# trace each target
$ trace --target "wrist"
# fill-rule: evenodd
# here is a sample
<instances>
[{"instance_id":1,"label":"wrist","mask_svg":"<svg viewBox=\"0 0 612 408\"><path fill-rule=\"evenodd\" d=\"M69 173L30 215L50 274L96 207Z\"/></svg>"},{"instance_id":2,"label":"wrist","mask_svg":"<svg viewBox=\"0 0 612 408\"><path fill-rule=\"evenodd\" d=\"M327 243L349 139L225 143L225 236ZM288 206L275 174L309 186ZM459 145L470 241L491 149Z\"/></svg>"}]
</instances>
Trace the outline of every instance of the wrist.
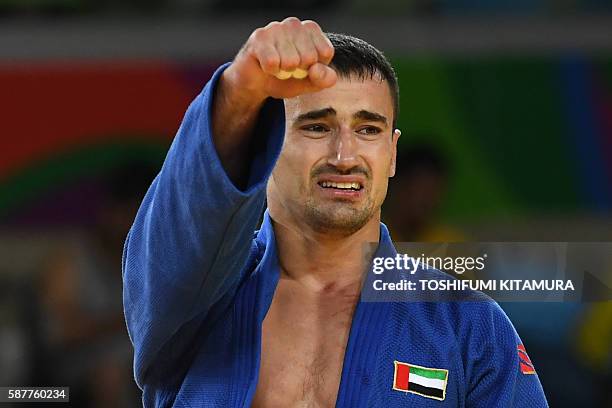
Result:
<instances>
[{"instance_id":1,"label":"wrist","mask_svg":"<svg viewBox=\"0 0 612 408\"><path fill-rule=\"evenodd\" d=\"M245 113L250 112L258 112L268 96L256 86L252 86L248 82L241 79L239 75L235 72L233 65L230 65L221 76L218 89L218 95L230 106L232 110L239 110Z\"/></svg>"}]
</instances>

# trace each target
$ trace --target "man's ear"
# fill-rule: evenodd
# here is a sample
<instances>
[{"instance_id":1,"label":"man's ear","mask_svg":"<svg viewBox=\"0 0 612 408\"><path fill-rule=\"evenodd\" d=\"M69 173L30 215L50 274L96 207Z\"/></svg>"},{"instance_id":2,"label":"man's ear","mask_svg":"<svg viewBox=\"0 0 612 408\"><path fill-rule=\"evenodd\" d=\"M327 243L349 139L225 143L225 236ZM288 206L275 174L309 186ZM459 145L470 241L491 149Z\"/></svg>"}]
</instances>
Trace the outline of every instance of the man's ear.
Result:
<instances>
[{"instance_id":1,"label":"man's ear","mask_svg":"<svg viewBox=\"0 0 612 408\"><path fill-rule=\"evenodd\" d=\"M401 131L399 129L395 129L392 136L392 154L390 166L389 177L394 177L396 170L397 150L397 146L398 140L401 135Z\"/></svg>"}]
</instances>

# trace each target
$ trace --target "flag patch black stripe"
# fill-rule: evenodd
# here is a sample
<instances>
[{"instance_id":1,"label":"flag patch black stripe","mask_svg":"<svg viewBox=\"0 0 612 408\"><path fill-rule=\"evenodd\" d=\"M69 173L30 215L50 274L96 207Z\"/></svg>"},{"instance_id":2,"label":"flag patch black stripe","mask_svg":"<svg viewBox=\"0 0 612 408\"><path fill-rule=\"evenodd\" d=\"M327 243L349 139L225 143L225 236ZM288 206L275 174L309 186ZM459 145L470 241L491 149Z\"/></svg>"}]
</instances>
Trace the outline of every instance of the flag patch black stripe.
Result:
<instances>
[{"instance_id":1,"label":"flag patch black stripe","mask_svg":"<svg viewBox=\"0 0 612 408\"><path fill-rule=\"evenodd\" d=\"M410 382L408 386L408 391L410 391L427 396L443 399L444 395L443 390L434 388L426 387L419 384L414 383Z\"/></svg>"}]
</instances>

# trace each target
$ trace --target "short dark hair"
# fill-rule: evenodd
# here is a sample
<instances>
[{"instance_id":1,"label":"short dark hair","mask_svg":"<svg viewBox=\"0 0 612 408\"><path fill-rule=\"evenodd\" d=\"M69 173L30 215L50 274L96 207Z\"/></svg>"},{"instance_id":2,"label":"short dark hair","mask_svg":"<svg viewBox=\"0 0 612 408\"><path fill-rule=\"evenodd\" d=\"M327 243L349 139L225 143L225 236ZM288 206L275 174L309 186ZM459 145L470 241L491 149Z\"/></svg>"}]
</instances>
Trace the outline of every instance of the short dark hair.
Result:
<instances>
[{"instance_id":1,"label":"short dark hair","mask_svg":"<svg viewBox=\"0 0 612 408\"><path fill-rule=\"evenodd\" d=\"M325 33L331 42L335 50L334 56L330 64L331 67L335 69L339 76L347 78L353 75L360 79L371 79L378 75L387 82L393 99L394 116L393 121L393 127L395 130L399 111L399 89L397 77L394 69L382 52L370 44L363 40L346 34L332 33Z\"/></svg>"}]
</instances>

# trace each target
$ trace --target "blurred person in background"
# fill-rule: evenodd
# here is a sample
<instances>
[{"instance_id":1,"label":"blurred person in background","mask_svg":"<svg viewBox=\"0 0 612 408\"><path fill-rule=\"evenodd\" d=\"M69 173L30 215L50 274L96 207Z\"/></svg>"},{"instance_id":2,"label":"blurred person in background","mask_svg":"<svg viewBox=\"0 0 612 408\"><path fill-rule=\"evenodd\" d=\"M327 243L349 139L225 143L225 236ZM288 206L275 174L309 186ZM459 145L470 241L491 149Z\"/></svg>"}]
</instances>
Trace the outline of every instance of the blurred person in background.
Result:
<instances>
[{"instance_id":1,"label":"blurred person in background","mask_svg":"<svg viewBox=\"0 0 612 408\"><path fill-rule=\"evenodd\" d=\"M154 178L155 168L147 163L128 163L111 172L106 181L107 200L100 205L93 228L64 246L50 259L45 271L40 277L40 286L43 328L48 359L45 365L48 371L47 377L59 385L71 386L71 401L81 406L104 407L134 406L139 403L132 380L131 357L131 345L125 333L125 324L122 308L121 253L125 236L148 184Z\"/></svg>"},{"instance_id":2,"label":"blurred person in background","mask_svg":"<svg viewBox=\"0 0 612 408\"><path fill-rule=\"evenodd\" d=\"M384 217L388 222L392 237L399 242L457 242L464 241L465 237L461 232L449 226L444 225L439 222L439 211L444 201L451 177L451 166L447 157L440 149L433 145L425 142L418 142L409 145L403 149L398 150L398 163L395 176L389 185L389 195L384 207ZM412 136L406 135L409 141Z\"/></svg>"}]
</instances>

